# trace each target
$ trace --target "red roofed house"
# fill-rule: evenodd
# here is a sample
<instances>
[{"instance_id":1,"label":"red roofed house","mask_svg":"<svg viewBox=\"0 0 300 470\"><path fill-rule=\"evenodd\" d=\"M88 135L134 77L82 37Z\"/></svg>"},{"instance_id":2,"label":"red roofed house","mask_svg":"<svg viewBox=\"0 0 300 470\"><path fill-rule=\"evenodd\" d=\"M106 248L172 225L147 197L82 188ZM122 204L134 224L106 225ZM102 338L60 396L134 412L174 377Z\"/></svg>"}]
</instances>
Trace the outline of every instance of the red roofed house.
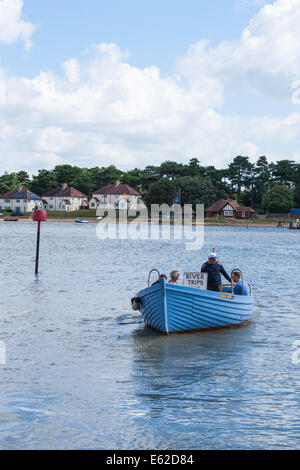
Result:
<instances>
[{"instance_id":1,"label":"red roofed house","mask_svg":"<svg viewBox=\"0 0 300 470\"><path fill-rule=\"evenodd\" d=\"M240 206L237 202L231 199L221 199L209 207L205 211L205 217L217 217L242 218L248 218L257 214L252 208L244 206Z\"/></svg>"},{"instance_id":2,"label":"red roofed house","mask_svg":"<svg viewBox=\"0 0 300 470\"><path fill-rule=\"evenodd\" d=\"M51 211L74 211L80 209L89 209L89 203L86 195L72 187L70 187L65 183L61 186L53 189L43 196L44 209Z\"/></svg>"},{"instance_id":3,"label":"red roofed house","mask_svg":"<svg viewBox=\"0 0 300 470\"><path fill-rule=\"evenodd\" d=\"M141 195L138 191L126 184L120 184L120 181L116 180L115 184L109 184L95 191L89 205L90 209L135 209L140 208L145 206L142 200Z\"/></svg>"},{"instance_id":4,"label":"red roofed house","mask_svg":"<svg viewBox=\"0 0 300 470\"><path fill-rule=\"evenodd\" d=\"M37 195L29 190L24 189L20 185L19 189L11 190L0 196L0 210L10 210L22 213L34 210L35 206L36 206L37 202L41 202L41 198Z\"/></svg>"}]
</instances>

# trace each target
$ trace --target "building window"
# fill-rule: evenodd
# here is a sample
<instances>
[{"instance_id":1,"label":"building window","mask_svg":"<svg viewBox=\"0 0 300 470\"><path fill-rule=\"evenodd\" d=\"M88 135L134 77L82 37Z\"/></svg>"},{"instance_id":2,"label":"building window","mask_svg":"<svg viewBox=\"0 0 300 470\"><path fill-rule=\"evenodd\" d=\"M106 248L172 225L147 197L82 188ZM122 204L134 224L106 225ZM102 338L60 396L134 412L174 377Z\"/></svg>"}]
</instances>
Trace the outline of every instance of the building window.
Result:
<instances>
[{"instance_id":1,"label":"building window","mask_svg":"<svg viewBox=\"0 0 300 470\"><path fill-rule=\"evenodd\" d=\"M20 200L16 200L16 203L20 203Z\"/></svg>"},{"instance_id":2,"label":"building window","mask_svg":"<svg viewBox=\"0 0 300 470\"><path fill-rule=\"evenodd\" d=\"M11 202L10 199L6 199L5 202L6 203L10 203Z\"/></svg>"},{"instance_id":3,"label":"building window","mask_svg":"<svg viewBox=\"0 0 300 470\"><path fill-rule=\"evenodd\" d=\"M91 203L91 207L95 207L95 203Z\"/></svg>"},{"instance_id":4,"label":"building window","mask_svg":"<svg viewBox=\"0 0 300 470\"><path fill-rule=\"evenodd\" d=\"M50 200L53 200L55 198L51 197L50 196Z\"/></svg>"},{"instance_id":5,"label":"building window","mask_svg":"<svg viewBox=\"0 0 300 470\"><path fill-rule=\"evenodd\" d=\"M233 215L233 211L231 211L227 210L229 211L224 211L224 216L227 217L232 217Z\"/></svg>"},{"instance_id":6,"label":"building window","mask_svg":"<svg viewBox=\"0 0 300 470\"><path fill-rule=\"evenodd\" d=\"M49 209L53 209L54 206L52 205L48 206L51 208Z\"/></svg>"}]
</instances>

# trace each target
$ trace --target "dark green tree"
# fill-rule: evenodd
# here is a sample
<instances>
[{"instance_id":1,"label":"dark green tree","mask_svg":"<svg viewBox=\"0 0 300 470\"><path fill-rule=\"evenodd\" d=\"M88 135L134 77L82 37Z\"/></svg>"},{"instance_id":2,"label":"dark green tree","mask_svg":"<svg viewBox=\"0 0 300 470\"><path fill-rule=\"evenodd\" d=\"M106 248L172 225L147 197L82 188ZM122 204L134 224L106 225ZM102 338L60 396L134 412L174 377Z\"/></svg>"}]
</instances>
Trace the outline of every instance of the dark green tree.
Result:
<instances>
[{"instance_id":1,"label":"dark green tree","mask_svg":"<svg viewBox=\"0 0 300 470\"><path fill-rule=\"evenodd\" d=\"M110 165L109 167L101 167L100 170L99 176L101 180L101 185L99 186L104 186L108 184L112 184L116 182L116 180L122 180L123 172L115 167L114 165Z\"/></svg>"},{"instance_id":2,"label":"dark green tree","mask_svg":"<svg viewBox=\"0 0 300 470\"><path fill-rule=\"evenodd\" d=\"M289 210L296 204L293 197L293 193L290 189L283 185L275 185L267 194L265 198L263 206L265 210L275 213L284 213L289 212Z\"/></svg>"},{"instance_id":3,"label":"dark green tree","mask_svg":"<svg viewBox=\"0 0 300 470\"><path fill-rule=\"evenodd\" d=\"M16 174L17 173L11 173L5 172L0 178L0 194L4 194L9 191L13 189L18 189L20 183Z\"/></svg>"},{"instance_id":4,"label":"dark green tree","mask_svg":"<svg viewBox=\"0 0 300 470\"><path fill-rule=\"evenodd\" d=\"M96 185L93 177L93 173L90 169L84 168L79 171L78 173L74 179L70 181L70 186L72 186L76 188L76 189L89 196L97 189L98 189L97 185Z\"/></svg>"},{"instance_id":5,"label":"dark green tree","mask_svg":"<svg viewBox=\"0 0 300 470\"><path fill-rule=\"evenodd\" d=\"M38 175L34 175L30 184L30 188L32 191L40 196L42 196L46 194L51 190L59 186L59 184L57 180L56 173L52 170L47 170L43 169L38 171Z\"/></svg>"},{"instance_id":6,"label":"dark green tree","mask_svg":"<svg viewBox=\"0 0 300 470\"><path fill-rule=\"evenodd\" d=\"M185 171L185 169L184 164L171 161L167 161L163 163L162 163L159 168L159 175L161 178L166 177L173 180L184 175Z\"/></svg>"},{"instance_id":7,"label":"dark green tree","mask_svg":"<svg viewBox=\"0 0 300 470\"><path fill-rule=\"evenodd\" d=\"M196 204L204 204L206 208L222 196L214 187L210 180L199 177L183 177L178 180L178 184L181 189L181 204L192 204L194 209L195 209Z\"/></svg>"},{"instance_id":8,"label":"dark green tree","mask_svg":"<svg viewBox=\"0 0 300 470\"><path fill-rule=\"evenodd\" d=\"M295 162L290 160L281 160L270 164L270 168L272 173L272 179L275 184L284 185L290 188L292 188L295 181Z\"/></svg>"},{"instance_id":9,"label":"dark green tree","mask_svg":"<svg viewBox=\"0 0 300 470\"><path fill-rule=\"evenodd\" d=\"M220 197L220 194L218 194L210 181L203 178L191 177L183 177L175 180L171 180L167 178L163 178L156 182L151 184L147 195L145 199L149 208L153 204L168 204L170 207L174 201L174 197L180 190L181 198L181 204L192 204L195 209L196 204L204 204L206 207Z\"/></svg>"},{"instance_id":10,"label":"dark green tree","mask_svg":"<svg viewBox=\"0 0 300 470\"><path fill-rule=\"evenodd\" d=\"M149 208L152 204L168 204L170 207L173 203L174 195L175 194L176 182L171 180L167 178L163 178L151 184L150 184L148 192L145 198L145 202Z\"/></svg>"},{"instance_id":11,"label":"dark green tree","mask_svg":"<svg viewBox=\"0 0 300 470\"><path fill-rule=\"evenodd\" d=\"M237 156L229 166L226 175L232 185L232 189L237 192L237 201L240 205L241 195L241 191L243 187L249 186L249 177L251 173L252 169L252 165L249 160L249 157L241 156Z\"/></svg>"},{"instance_id":12,"label":"dark green tree","mask_svg":"<svg viewBox=\"0 0 300 470\"><path fill-rule=\"evenodd\" d=\"M141 182L142 176L142 170L135 168L135 169L125 172L122 177L122 182L136 189L137 189L141 188L142 184L142 180Z\"/></svg>"},{"instance_id":13,"label":"dark green tree","mask_svg":"<svg viewBox=\"0 0 300 470\"><path fill-rule=\"evenodd\" d=\"M30 186L30 179L29 174L25 171L19 171L16 175L20 185L25 189L28 189Z\"/></svg>"},{"instance_id":14,"label":"dark green tree","mask_svg":"<svg viewBox=\"0 0 300 470\"><path fill-rule=\"evenodd\" d=\"M200 161L196 158L194 157L190 159L189 164L185 166L185 174L186 176L195 177L204 177L205 175L205 170L203 166L201 166Z\"/></svg>"},{"instance_id":15,"label":"dark green tree","mask_svg":"<svg viewBox=\"0 0 300 470\"><path fill-rule=\"evenodd\" d=\"M265 196L271 184L271 173L270 166L266 157L261 155L257 161L254 168L255 178L255 185L256 195L258 200L257 202L261 205L263 205Z\"/></svg>"},{"instance_id":16,"label":"dark green tree","mask_svg":"<svg viewBox=\"0 0 300 470\"><path fill-rule=\"evenodd\" d=\"M55 166L54 171L57 181L60 185L64 183L71 185L71 182L77 178L80 174L82 170L81 168L74 166L66 164L62 165L59 165Z\"/></svg>"}]
</instances>

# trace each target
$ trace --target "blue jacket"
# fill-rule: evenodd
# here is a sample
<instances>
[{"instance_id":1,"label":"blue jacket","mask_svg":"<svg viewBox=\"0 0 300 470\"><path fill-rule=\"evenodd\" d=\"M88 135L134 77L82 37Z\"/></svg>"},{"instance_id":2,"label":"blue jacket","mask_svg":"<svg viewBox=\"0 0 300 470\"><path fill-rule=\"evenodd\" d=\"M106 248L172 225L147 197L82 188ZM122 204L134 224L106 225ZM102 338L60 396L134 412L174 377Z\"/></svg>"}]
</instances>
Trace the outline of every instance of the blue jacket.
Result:
<instances>
[{"instance_id":1,"label":"blue jacket","mask_svg":"<svg viewBox=\"0 0 300 470\"><path fill-rule=\"evenodd\" d=\"M240 281L235 285L234 290L234 294L239 295L250 295L250 290L247 282L244 282Z\"/></svg>"},{"instance_id":2,"label":"blue jacket","mask_svg":"<svg viewBox=\"0 0 300 470\"><path fill-rule=\"evenodd\" d=\"M247 282L245 280L242 284L242 281L240 281L234 286L233 291L233 293L236 295L243 295L247 296L250 295L250 290ZM223 292L231 292L231 288L229 287L225 287L221 290L223 290Z\"/></svg>"},{"instance_id":3,"label":"blue jacket","mask_svg":"<svg viewBox=\"0 0 300 470\"><path fill-rule=\"evenodd\" d=\"M220 285L222 281L221 280L221 274L230 282L231 282L231 278L230 277L225 270L223 266L220 262L217 262L213 264L211 264L207 261L202 265L201 272L209 273L208 274L208 284Z\"/></svg>"}]
</instances>

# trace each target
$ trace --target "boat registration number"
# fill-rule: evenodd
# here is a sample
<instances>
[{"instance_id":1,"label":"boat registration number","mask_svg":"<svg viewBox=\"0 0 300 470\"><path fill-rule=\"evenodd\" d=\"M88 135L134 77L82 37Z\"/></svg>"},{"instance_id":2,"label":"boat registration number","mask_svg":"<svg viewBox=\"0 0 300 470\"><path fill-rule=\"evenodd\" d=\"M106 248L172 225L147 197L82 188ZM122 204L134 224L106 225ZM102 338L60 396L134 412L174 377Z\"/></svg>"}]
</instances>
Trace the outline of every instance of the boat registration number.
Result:
<instances>
[{"instance_id":1,"label":"boat registration number","mask_svg":"<svg viewBox=\"0 0 300 470\"><path fill-rule=\"evenodd\" d=\"M224 294L220 294L220 297L226 299L232 299L230 300L234 299L234 296L232 295Z\"/></svg>"}]
</instances>

